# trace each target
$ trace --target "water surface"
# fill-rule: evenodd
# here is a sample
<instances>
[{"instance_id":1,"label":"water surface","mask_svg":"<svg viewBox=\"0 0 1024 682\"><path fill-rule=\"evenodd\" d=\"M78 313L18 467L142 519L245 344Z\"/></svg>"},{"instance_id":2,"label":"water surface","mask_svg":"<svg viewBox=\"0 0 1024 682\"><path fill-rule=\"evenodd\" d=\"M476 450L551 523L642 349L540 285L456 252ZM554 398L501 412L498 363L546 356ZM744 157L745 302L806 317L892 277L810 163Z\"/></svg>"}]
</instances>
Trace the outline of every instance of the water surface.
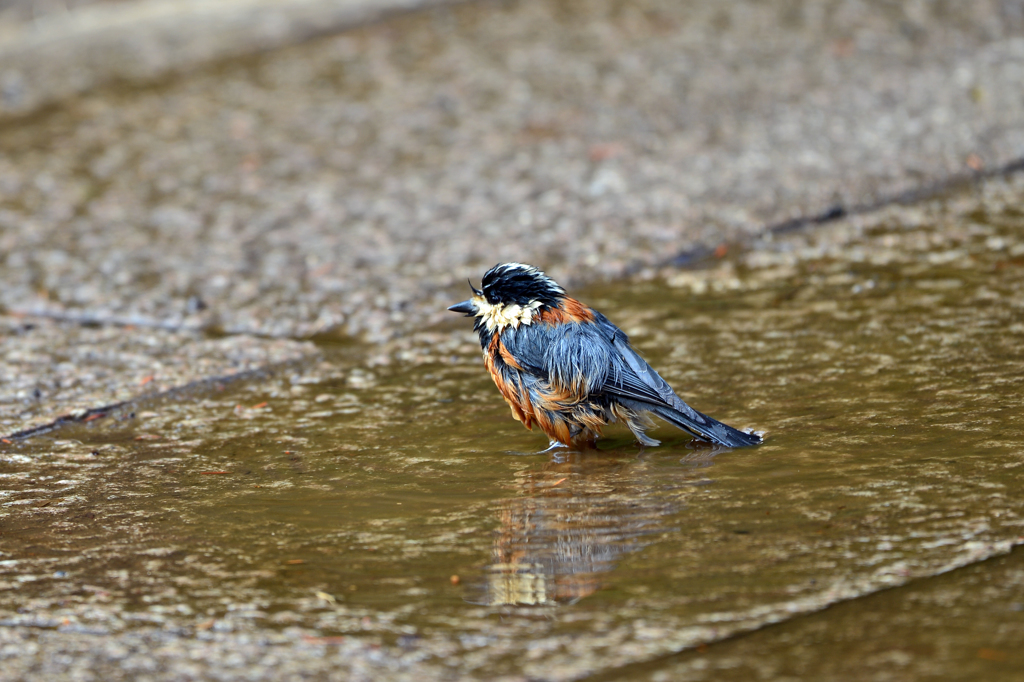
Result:
<instances>
[{"instance_id":1,"label":"water surface","mask_svg":"<svg viewBox=\"0 0 1024 682\"><path fill-rule=\"evenodd\" d=\"M611 429L596 452L539 454L547 439L515 423L481 366L476 344L461 318L424 336L387 364L373 365L371 349L324 344L319 363L288 367L261 380L200 390L188 397L140 404L122 414L4 447L0 460L0 616L4 624L108 634L155 627L189 636L208 632L295 633L322 643L341 636L370 641L424 674L567 679L676 652L1000 555L1021 541L1024 483L1024 222L1013 207L943 222L940 212L904 213L776 239L694 270L582 291L579 296L611 317L687 402L725 422L768 432L764 446L732 451L699 446L666 425L653 433L664 445L641 450L625 429ZM1016 649L978 658L973 643L962 670L1009 680ZM683 661L643 672L657 680L700 668Z\"/></svg>"}]
</instances>

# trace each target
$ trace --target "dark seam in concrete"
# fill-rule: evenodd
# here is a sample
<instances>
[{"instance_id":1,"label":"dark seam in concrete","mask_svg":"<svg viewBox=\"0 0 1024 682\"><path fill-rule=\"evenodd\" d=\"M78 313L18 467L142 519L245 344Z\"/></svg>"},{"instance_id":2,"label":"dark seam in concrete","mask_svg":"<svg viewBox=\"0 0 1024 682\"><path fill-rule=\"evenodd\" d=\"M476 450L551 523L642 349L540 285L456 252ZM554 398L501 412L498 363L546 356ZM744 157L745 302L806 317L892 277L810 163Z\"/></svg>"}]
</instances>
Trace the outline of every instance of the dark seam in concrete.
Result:
<instances>
[{"instance_id":1,"label":"dark seam in concrete","mask_svg":"<svg viewBox=\"0 0 1024 682\"><path fill-rule=\"evenodd\" d=\"M881 593L904 588L989 561L1010 555L1024 545L1024 537L1018 537L1012 540L1008 551L993 554L982 559L974 561L937 573L910 578L902 584L884 587L862 594L837 600L816 609L801 613L772 622L763 623L734 633L674 652L656 656L650 659L618 666L613 669L594 673L575 679L590 682L612 682L625 679L634 679L639 669L657 667L677 658L691 654L702 646L709 646L742 638L773 626L792 623L801 619L818 614L836 606L874 596Z\"/></svg>"},{"instance_id":2,"label":"dark seam in concrete","mask_svg":"<svg viewBox=\"0 0 1024 682\"><path fill-rule=\"evenodd\" d=\"M893 204L905 205L930 198L966 184L975 184L987 178L1008 176L1024 170L1024 157L994 169L953 175L943 180L876 201L846 208L840 205L833 206L816 215L793 219L767 226L753 237L763 234L786 234L809 226L825 224L847 216L865 214ZM46 424L4 436L8 440L22 440L53 431L66 424L105 417L110 412L153 398L172 397L177 393L211 384L247 379L276 370L284 365L272 365L227 376L200 379L160 393L143 395L121 402L90 409L79 415L64 415ZM294 338L269 336L241 330L235 331L221 329L215 325L203 326L178 325L145 318L129 317L101 317L85 314L80 315L47 311L11 310L7 314L19 317L37 317L87 326L94 325L134 326L161 329L167 331L197 333L212 337L248 335L258 338ZM661 263L658 267L670 267L699 269L714 261L715 247L700 244ZM635 265L626 272L627 276L638 272L643 266Z\"/></svg>"},{"instance_id":3,"label":"dark seam in concrete","mask_svg":"<svg viewBox=\"0 0 1024 682\"><path fill-rule=\"evenodd\" d=\"M314 340L320 335L332 331L330 327L315 330L306 335L278 335L247 329L226 329L217 324L196 325L178 324L151 318L131 316L98 316L87 313L82 313L15 308L6 310L0 305L0 315L5 315L19 319L45 319L87 327L113 327L154 329L177 333L193 333L209 339L220 339L233 336L247 336L258 339L303 341Z\"/></svg>"},{"instance_id":4,"label":"dark seam in concrete","mask_svg":"<svg viewBox=\"0 0 1024 682\"><path fill-rule=\"evenodd\" d=\"M905 205L935 197L959 187L995 177L1005 177L1024 170L1024 157L993 169L955 174L944 179L869 203L851 206L834 205L815 215L795 218L768 225L744 241L766 234L783 235L809 226L826 224L849 216L866 214L891 205ZM305 336L273 335L242 329L225 329L215 324L203 325L181 325L143 317L96 316L91 314L27 309L10 309L5 311L0 307L0 312L16 317L41 318L87 326L109 326L153 328L167 331L203 334L214 339L237 335L248 335L255 338L307 340L326 330L319 330ZM712 257L719 245L699 244L655 265L658 269L666 267L700 269L716 259ZM625 273L627 277L635 274L647 266L637 263L628 268Z\"/></svg>"},{"instance_id":5,"label":"dark seam in concrete","mask_svg":"<svg viewBox=\"0 0 1024 682\"><path fill-rule=\"evenodd\" d=\"M218 328L214 325L190 325L178 324L142 317L98 316L85 313L78 314L71 312L53 311L15 308L0 312L16 318L37 318L72 323L87 327L101 327L105 326L150 328L174 332L187 332L213 335L218 337L225 335L217 333ZM247 334L243 330L237 334Z\"/></svg>"},{"instance_id":6,"label":"dark seam in concrete","mask_svg":"<svg viewBox=\"0 0 1024 682\"><path fill-rule=\"evenodd\" d=\"M1024 157L992 169L954 174L944 179L871 202L852 206L834 205L815 215L795 218L767 225L738 244L742 249L750 240L766 234L784 235L809 226L826 224L845 217L869 213L891 205L905 205L935 197L959 187L980 182L988 178L1005 177L1024 170ZM225 329L214 323L203 325L189 325L136 316L97 316L92 314L32 309L4 309L0 306L0 313L21 318L39 318L87 326L110 326L151 328L165 331L203 334L210 338L220 338L237 335L247 335L255 338L274 339L308 340L330 329L320 329L304 336L275 335L242 329ZM698 244L664 261L654 264L654 268L701 269L718 259L713 257L719 245ZM625 276L629 277L648 267L641 262L626 268ZM450 0L446 6L473 0ZM585 276L579 284L586 284Z\"/></svg>"},{"instance_id":7,"label":"dark seam in concrete","mask_svg":"<svg viewBox=\"0 0 1024 682\"><path fill-rule=\"evenodd\" d=\"M1005 177L1024 170L1024 158L1020 158L990 170L974 171L954 174L944 179L871 202L852 206L834 205L815 215L795 218L766 226L761 230L749 236L745 242L764 234L783 235L811 226L826 224L845 217L873 212L891 205L906 205L932 198L962 186L978 183L988 178ZM667 267L699 269L712 261L717 245L700 244L681 252L657 265L657 267ZM643 266L638 265L631 268L629 275L638 272Z\"/></svg>"},{"instance_id":8,"label":"dark seam in concrete","mask_svg":"<svg viewBox=\"0 0 1024 682\"><path fill-rule=\"evenodd\" d=\"M32 437L49 433L69 424L96 420L108 416L110 413L157 399L175 398L180 394L188 391L199 390L220 384L224 385L238 381L249 380L283 370L289 367L305 363L318 356L318 353L306 358L286 361L228 375L200 379L162 391L143 394L127 400L98 407L88 409L81 413L63 415L45 424L3 436L4 441L22 441Z\"/></svg>"}]
</instances>

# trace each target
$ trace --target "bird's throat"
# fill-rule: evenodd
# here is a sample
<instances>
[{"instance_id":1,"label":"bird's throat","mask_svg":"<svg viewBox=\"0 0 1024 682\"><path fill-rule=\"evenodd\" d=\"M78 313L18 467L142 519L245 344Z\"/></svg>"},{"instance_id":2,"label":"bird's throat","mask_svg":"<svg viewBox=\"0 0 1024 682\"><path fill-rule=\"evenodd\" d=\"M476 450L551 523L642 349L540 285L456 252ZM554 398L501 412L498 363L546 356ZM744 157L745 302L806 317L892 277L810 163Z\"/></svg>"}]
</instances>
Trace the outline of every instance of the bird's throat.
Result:
<instances>
[{"instance_id":1,"label":"bird's throat","mask_svg":"<svg viewBox=\"0 0 1024 682\"><path fill-rule=\"evenodd\" d=\"M530 325L538 314L538 310L543 304L539 301L533 301L523 307L517 304L505 304L501 303L491 304L482 296L474 296L472 300L477 308L477 316L485 329L490 333L500 331L509 326L517 328L521 325Z\"/></svg>"}]
</instances>

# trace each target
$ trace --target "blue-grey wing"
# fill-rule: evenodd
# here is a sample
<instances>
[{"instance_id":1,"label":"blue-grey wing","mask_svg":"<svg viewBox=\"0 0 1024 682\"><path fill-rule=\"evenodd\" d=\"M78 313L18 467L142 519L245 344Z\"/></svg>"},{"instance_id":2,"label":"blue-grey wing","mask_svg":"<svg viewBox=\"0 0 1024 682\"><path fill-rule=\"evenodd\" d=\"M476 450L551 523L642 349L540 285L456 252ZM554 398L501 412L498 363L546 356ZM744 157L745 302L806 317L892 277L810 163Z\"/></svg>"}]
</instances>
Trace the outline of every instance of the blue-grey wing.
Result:
<instances>
[{"instance_id":1,"label":"blue-grey wing","mask_svg":"<svg viewBox=\"0 0 1024 682\"><path fill-rule=\"evenodd\" d=\"M647 407L655 414L672 424L711 442L730 447L741 447L755 445L762 441L759 436L742 432L693 409L678 397L667 383L631 347L625 334L604 317L599 315L595 325L614 350L614 365L603 387L604 392L617 397L625 403L634 402L634 407Z\"/></svg>"},{"instance_id":2,"label":"blue-grey wing","mask_svg":"<svg viewBox=\"0 0 1024 682\"><path fill-rule=\"evenodd\" d=\"M547 380L548 372L546 359L547 355L547 348L551 341L550 326L534 324L532 325L522 325L517 328L509 328L503 331L501 338L501 342L522 368L521 372L535 379Z\"/></svg>"},{"instance_id":3,"label":"blue-grey wing","mask_svg":"<svg viewBox=\"0 0 1024 682\"><path fill-rule=\"evenodd\" d=\"M594 323L534 324L505 330L501 341L523 368L523 372L557 389L570 392L579 399L604 394L650 405L675 409L692 418L697 418L697 414L677 396L669 385L630 345L627 336L599 312Z\"/></svg>"},{"instance_id":4,"label":"blue-grey wing","mask_svg":"<svg viewBox=\"0 0 1024 682\"><path fill-rule=\"evenodd\" d=\"M533 324L502 332L502 342L521 368L515 371L520 386L529 392L531 399L542 404L551 400L565 405L606 397L633 409L648 410L672 424L705 440L730 447L756 445L761 437L739 431L691 408L677 396L668 384L631 346L626 335L602 315L596 312L594 323Z\"/></svg>"},{"instance_id":5,"label":"blue-grey wing","mask_svg":"<svg viewBox=\"0 0 1024 682\"><path fill-rule=\"evenodd\" d=\"M523 368L523 372L556 388L569 391L581 397L605 394L653 405L690 410L674 393L669 385L632 349L625 334L598 312L594 323L534 324L505 330L501 341Z\"/></svg>"},{"instance_id":6,"label":"blue-grey wing","mask_svg":"<svg viewBox=\"0 0 1024 682\"><path fill-rule=\"evenodd\" d=\"M600 392L613 361L614 350L592 324L569 323L557 325L538 323L504 331L502 340L506 348L522 366L524 372L558 390L569 393L579 400Z\"/></svg>"},{"instance_id":7,"label":"blue-grey wing","mask_svg":"<svg viewBox=\"0 0 1024 682\"><path fill-rule=\"evenodd\" d=\"M604 392L620 397L647 403L653 406L662 406L674 409L693 419L698 419L698 414L677 396L669 384L631 347L627 335L598 312L595 326L613 350L613 364L603 387Z\"/></svg>"}]
</instances>

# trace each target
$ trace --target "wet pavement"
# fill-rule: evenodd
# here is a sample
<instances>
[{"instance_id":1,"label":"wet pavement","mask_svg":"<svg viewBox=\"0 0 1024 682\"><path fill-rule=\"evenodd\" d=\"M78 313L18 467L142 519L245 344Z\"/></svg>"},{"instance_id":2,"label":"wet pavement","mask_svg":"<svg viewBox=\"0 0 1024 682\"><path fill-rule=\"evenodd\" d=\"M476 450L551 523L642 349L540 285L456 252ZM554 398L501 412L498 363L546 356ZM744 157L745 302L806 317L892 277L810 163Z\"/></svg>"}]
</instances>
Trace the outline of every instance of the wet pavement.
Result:
<instances>
[{"instance_id":1,"label":"wet pavement","mask_svg":"<svg viewBox=\"0 0 1024 682\"><path fill-rule=\"evenodd\" d=\"M0 359L0 378L6 400L0 402L0 432L14 440L48 428L60 421L95 419L127 403L158 394L169 394L196 385L252 378L269 367L302 361L318 356L319 351L312 343L287 339L267 340L244 336L215 338L189 331L134 330L112 325L87 325L36 318L0 317L0 335L5 347Z\"/></svg>"},{"instance_id":2,"label":"wet pavement","mask_svg":"<svg viewBox=\"0 0 1024 682\"><path fill-rule=\"evenodd\" d=\"M960 176L1011 165L1024 156L1024 60L1020 3L683 2L557 2L475 3L414 14L282 50L217 63L142 85L110 85L2 125L0 138L0 314L17 319L52 319L114 327L131 347L160 347L169 356L205 358L193 371L176 362L175 386L210 378L201 367L230 364L216 346L200 344L204 334L226 335L252 347L269 338L327 337L389 344L440 320L465 279L502 260L537 262L565 283L606 281L702 254L790 220L853 211ZM24 428L81 408L104 408L110 392L66 394L48 389L63 379L40 364L16 391L0 388L5 415L34 411ZM48 345L103 356L102 339L90 344L69 326L56 325ZM141 394L147 372L129 366L111 379L121 393ZM5 348L35 342L5 331Z\"/></svg>"},{"instance_id":3,"label":"wet pavement","mask_svg":"<svg viewBox=\"0 0 1024 682\"><path fill-rule=\"evenodd\" d=\"M147 85L226 59L255 54L372 23L386 17L444 3L445 0L0 0L0 122L33 116L49 108L59 108L78 95L113 85Z\"/></svg>"},{"instance_id":4,"label":"wet pavement","mask_svg":"<svg viewBox=\"0 0 1024 682\"><path fill-rule=\"evenodd\" d=\"M604 678L659 681L728 680L1014 680L1019 679L1022 662L1018 647L1024 632L1024 554L1018 552L934 578L919 581L902 590L886 591L709 648L695 650L622 673L614 673Z\"/></svg>"},{"instance_id":5,"label":"wet pavement","mask_svg":"<svg viewBox=\"0 0 1024 682\"><path fill-rule=\"evenodd\" d=\"M924 202L771 236L690 271L676 270L576 292L615 321L689 403L731 424L768 431L763 447L715 452L666 427L656 431L664 446L640 451L627 432L611 432L598 452L535 454L547 440L515 423L482 369L473 335L459 317L412 338L386 366L374 360L376 348L319 340L320 358L254 381L197 388L187 399L155 397L122 413L5 446L0 605L3 669L7 678L266 678L302 672L321 679L715 679L1014 679L1020 665L1022 524L1024 520L1024 415L1019 367L1024 359L1024 178L1016 175Z\"/></svg>"},{"instance_id":6,"label":"wet pavement","mask_svg":"<svg viewBox=\"0 0 1024 682\"><path fill-rule=\"evenodd\" d=\"M620 679L1012 679L1020 668L1023 415L1020 366L1024 357L1024 180L1017 170L1024 155L1024 13L1019 2L930 3L644 2L477 3L414 14L278 51L219 62L163 80L107 86L0 125L0 660L0 679ZM640 452L624 432L613 432L596 453L536 454L546 440L515 423L481 367L474 335L445 308L497 260L534 261L617 322L689 403L727 423L767 431L766 444L746 452L702 449L666 427L656 434L666 445ZM68 415L61 428L14 437ZM12 94L9 68L0 74L0 98Z\"/></svg>"}]
</instances>

